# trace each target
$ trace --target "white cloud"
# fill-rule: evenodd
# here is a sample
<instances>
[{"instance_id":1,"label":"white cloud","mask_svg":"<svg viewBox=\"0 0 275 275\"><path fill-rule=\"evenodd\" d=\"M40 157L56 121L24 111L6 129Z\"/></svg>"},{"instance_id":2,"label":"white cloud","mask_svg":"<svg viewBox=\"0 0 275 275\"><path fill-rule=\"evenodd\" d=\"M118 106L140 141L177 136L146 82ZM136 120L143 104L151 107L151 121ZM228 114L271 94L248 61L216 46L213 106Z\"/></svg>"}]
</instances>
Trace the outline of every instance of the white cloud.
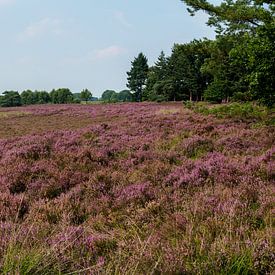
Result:
<instances>
[{"instance_id":1,"label":"white cloud","mask_svg":"<svg viewBox=\"0 0 275 275\"><path fill-rule=\"evenodd\" d=\"M0 6L2 6L12 4L16 1L14 0L0 0Z\"/></svg>"},{"instance_id":2,"label":"white cloud","mask_svg":"<svg viewBox=\"0 0 275 275\"><path fill-rule=\"evenodd\" d=\"M115 57L120 55L124 53L125 51L125 49L121 47L114 45L101 49L97 50L92 53L91 52L91 57L93 57L97 59L105 59Z\"/></svg>"},{"instance_id":3,"label":"white cloud","mask_svg":"<svg viewBox=\"0 0 275 275\"><path fill-rule=\"evenodd\" d=\"M121 11L115 11L114 14L115 19L122 25L125 27L130 28L133 26L127 21L125 14Z\"/></svg>"},{"instance_id":4,"label":"white cloud","mask_svg":"<svg viewBox=\"0 0 275 275\"><path fill-rule=\"evenodd\" d=\"M91 51L82 56L78 56L70 57L65 58L62 63L66 65L81 65L89 63L95 63L100 60L106 60L114 58L119 56L122 55L128 51L124 48L116 45L113 45L108 47Z\"/></svg>"},{"instance_id":5,"label":"white cloud","mask_svg":"<svg viewBox=\"0 0 275 275\"><path fill-rule=\"evenodd\" d=\"M18 36L19 40L23 40L31 38L33 38L47 34L53 34L59 36L62 32L61 26L61 22L59 19L49 18L45 18L41 20L33 23L32 23L23 30Z\"/></svg>"}]
</instances>

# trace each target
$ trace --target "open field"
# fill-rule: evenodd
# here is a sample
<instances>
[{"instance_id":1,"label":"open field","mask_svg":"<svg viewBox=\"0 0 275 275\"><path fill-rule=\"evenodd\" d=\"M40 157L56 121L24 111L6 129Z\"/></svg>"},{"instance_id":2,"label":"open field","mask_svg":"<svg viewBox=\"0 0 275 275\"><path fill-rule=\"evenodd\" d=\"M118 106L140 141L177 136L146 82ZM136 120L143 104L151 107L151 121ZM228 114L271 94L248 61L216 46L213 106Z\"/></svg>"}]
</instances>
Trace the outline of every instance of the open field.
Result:
<instances>
[{"instance_id":1,"label":"open field","mask_svg":"<svg viewBox=\"0 0 275 275\"><path fill-rule=\"evenodd\" d=\"M260 122L256 119L237 119L200 114L184 107L182 103L127 103L129 104L55 105L0 109L0 273L9 274L223 274L271 274L275 267L275 256L272 243L274 205L275 151L274 141L275 133L274 126Z\"/></svg>"}]
</instances>

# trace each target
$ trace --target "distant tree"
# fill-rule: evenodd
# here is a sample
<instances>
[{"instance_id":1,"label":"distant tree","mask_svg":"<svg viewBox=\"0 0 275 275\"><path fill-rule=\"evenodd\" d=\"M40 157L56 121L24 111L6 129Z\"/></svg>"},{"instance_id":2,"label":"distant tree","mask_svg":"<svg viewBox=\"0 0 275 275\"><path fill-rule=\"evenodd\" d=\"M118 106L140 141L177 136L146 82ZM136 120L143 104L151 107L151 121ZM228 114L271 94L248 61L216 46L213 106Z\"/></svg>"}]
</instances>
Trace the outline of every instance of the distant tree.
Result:
<instances>
[{"instance_id":1,"label":"distant tree","mask_svg":"<svg viewBox=\"0 0 275 275\"><path fill-rule=\"evenodd\" d=\"M123 90L119 92L117 96L117 100L121 102L131 102L133 101L133 97L132 93L128 90Z\"/></svg>"},{"instance_id":2,"label":"distant tree","mask_svg":"<svg viewBox=\"0 0 275 275\"><path fill-rule=\"evenodd\" d=\"M51 98L48 92L46 91L39 91L37 92L36 90L36 92L38 95L38 104L47 104L51 102Z\"/></svg>"},{"instance_id":3,"label":"distant tree","mask_svg":"<svg viewBox=\"0 0 275 275\"><path fill-rule=\"evenodd\" d=\"M26 90L21 93L22 104L25 105L29 105L37 103L35 102L34 93L30 90Z\"/></svg>"},{"instance_id":4,"label":"distant tree","mask_svg":"<svg viewBox=\"0 0 275 275\"><path fill-rule=\"evenodd\" d=\"M148 76L149 67L148 65L148 61L146 57L143 53L140 53L131 63L132 66L130 71L126 73L128 76L127 80L128 80L127 86L134 94L135 100L137 101L141 101L143 93Z\"/></svg>"},{"instance_id":5,"label":"distant tree","mask_svg":"<svg viewBox=\"0 0 275 275\"><path fill-rule=\"evenodd\" d=\"M110 102L114 103L118 102L118 93L114 93L111 95Z\"/></svg>"},{"instance_id":6,"label":"distant tree","mask_svg":"<svg viewBox=\"0 0 275 275\"><path fill-rule=\"evenodd\" d=\"M22 104L24 105L41 104L46 104L51 102L51 98L48 92L44 91L36 91L32 92L31 90L26 90L21 93Z\"/></svg>"},{"instance_id":7,"label":"distant tree","mask_svg":"<svg viewBox=\"0 0 275 275\"><path fill-rule=\"evenodd\" d=\"M55 90L55 89L51 91L50 95L51 97L52 103L57 104L59 104L72 103L74 98L72 92L67 88L62 88Z\"/></svg>"},{"instance_id":8,"label":"distant tree","mask_svg":"<svg viewBox=\"0 0 275 275\"><path fill-rule=\"evenodd\" d=\"M12 107L21 106L22 104L21 98L19 93L16 91L6 91L2 94L4 95L1 100L1 106L4 107Z\"/></svg>"},{"instance_id":9,"label":"distant tree","mask_svg":"<svg viewBox=\"0 0 275 275\"><path fill-rule=\"evenodd\" d=\"M50 93L51 101L52 103L57 104L58 104L58 94L57 90L53 89Z\"/></svg>"},{"instance_id":10,"label":"distant tree","mask_svg":"<svg viewBox=\"0 0 275 275\"><path fill-rule=\"evenodd\" d=\"M111 102L112 97L114 99L116 92L113 90L105 90L102 95L101 99L105 102Z\"/></svg>"},{"instance_id":11,"label":"distant tree","mask_svg":"<svg viewBox=\"0 0 275 275\"><path fill-rule=\"evenodd\" d=\"M80 99L86 102L87 103L92 97L92 93L87 89L83 89L85 90L81 91L80 95Z\"/></svg>"}]
</instances>

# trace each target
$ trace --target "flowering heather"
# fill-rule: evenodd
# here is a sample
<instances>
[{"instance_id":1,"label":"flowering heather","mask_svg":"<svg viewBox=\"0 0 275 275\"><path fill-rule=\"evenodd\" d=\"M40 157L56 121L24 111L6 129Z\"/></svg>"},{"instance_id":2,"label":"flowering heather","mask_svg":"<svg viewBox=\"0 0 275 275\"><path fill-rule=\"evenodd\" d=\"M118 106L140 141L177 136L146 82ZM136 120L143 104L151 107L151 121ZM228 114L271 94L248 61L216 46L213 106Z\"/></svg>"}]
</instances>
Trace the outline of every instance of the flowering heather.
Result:
<instances>
[{"instance_id":1,"label":"flowering heather","mask_svg":"<svg viewBox=\"0 0 275 275\"><path fill-rule=\"evenodd\" d=\"M185 108L179 103L160 104L146 103L119 104L30 106L0 110L0 274L59 274L74 272L78 274L156 274L163 273L174 274L271 274L275 267L275 256L272 244L275 167L274 126L260 124L255 121L235 121L230 118L218 118L197 113Z\"/></svg>"}]
</instances>

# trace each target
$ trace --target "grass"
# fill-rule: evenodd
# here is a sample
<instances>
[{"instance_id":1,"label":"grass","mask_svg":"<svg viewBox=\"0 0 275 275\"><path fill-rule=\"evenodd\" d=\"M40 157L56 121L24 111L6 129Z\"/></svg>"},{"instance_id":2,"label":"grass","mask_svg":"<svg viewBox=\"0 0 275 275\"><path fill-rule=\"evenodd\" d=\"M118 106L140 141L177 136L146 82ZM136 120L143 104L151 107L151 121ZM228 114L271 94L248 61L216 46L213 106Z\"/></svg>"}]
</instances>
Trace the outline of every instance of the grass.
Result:
<instances>
[{"instance_id":1,"label":"grass","mask_svg":"<svg viewBox=\"0 0 275 275\"><path fill-rule=\"evenodd\" d=\"M12 117L12 118L25 116L31 113L28 112L20 111L1 111L0 109L0 119L4 119L3 118L5 119L11 117Z\"/></svg>"},{"instance_id":2,"label":"grass","mask_svg":"<svg viewBox=\"0 0 275 275\"><path fill-rule=\"evenodd\" d=\"M182 111L182 109L178 108L168 108L164 109L161 109L156 112L156 114L165 115L166 115L176 114Z\"/></svg>"},{"instance_id":3,"label":"grass","mask_svg":"<svg viewBox=\"0 0 275 275\"><path fill-rule=\"evenodd\" d=\"M184 104L188 108L198 113L206 115L213 115L218 118L227 118L245 120L251 120L264 121L270 118L269 114L275 111L270 110L266 107L257 105L253 103L234 103L226 104L212 105L205 103L194 103L188 102Z\"/></svg>"}]
</instances>

